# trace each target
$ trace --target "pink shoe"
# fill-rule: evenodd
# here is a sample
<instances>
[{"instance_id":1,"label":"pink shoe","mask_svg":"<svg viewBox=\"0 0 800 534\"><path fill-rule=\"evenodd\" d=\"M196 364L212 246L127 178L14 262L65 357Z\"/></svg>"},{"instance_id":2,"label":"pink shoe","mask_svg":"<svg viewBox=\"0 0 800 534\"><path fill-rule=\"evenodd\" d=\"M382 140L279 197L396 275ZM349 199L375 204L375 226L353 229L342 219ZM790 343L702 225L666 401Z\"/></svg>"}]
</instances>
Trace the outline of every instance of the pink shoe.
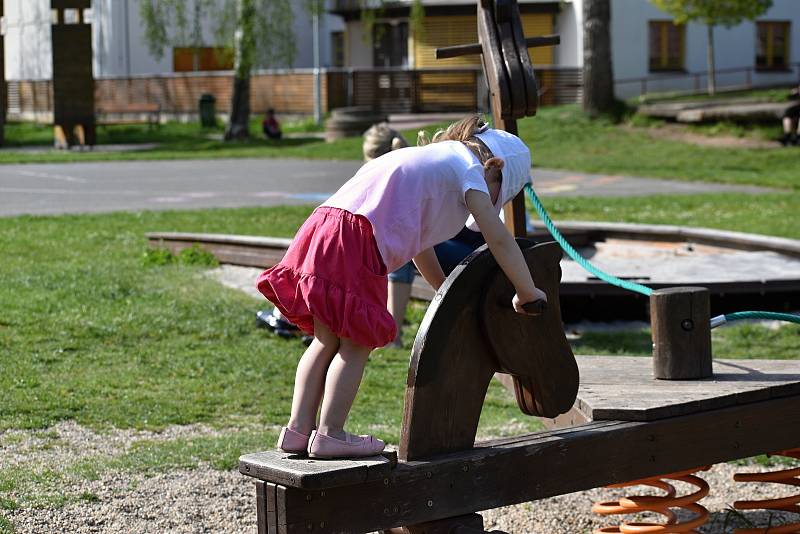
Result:
<instances>
[{"instance_id":1,"label":"pink shoe","mask_svg":"<svg viewBox=\"0 0 800 534\"><path fill-rule=\"evenodd\" d=\"M329 459L336 458L356 458L374 456L384 451L385 443L381 440L368 435L359 437L363 438L358 441L354 441L355 436L347 434L347 440L340 440L318 432L312 431L309 442L308 451L309 457Z\"/></svg>"},{"instance_id":2,"label":"pink shoe","mask_svg":"<svg viewBox=\"0 0 800 534\"><path fill-rule=\"evenodd\" d=\"M308 447L309 440L309 436L300 433L290 429L287 427L283 427L279 436L277 447L283 451L288 453L301 454L305 454Z\"/></svg>"}]
</instances>

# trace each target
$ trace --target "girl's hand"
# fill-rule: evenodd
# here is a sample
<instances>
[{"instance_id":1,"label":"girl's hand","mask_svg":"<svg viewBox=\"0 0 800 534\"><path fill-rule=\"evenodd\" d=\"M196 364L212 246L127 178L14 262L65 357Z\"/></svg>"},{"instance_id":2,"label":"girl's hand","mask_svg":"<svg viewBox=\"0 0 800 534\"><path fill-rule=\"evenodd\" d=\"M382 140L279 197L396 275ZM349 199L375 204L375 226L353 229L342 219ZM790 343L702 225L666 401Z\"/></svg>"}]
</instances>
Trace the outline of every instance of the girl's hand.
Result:
<instances>
[{"instance_id":1,"label":"girl's hand","mask_svg":"<svg viewBox=\"0 0 800 534\"><path fill-rule=\"evenodd\" d=\"M523 307L524 304L541 300L547 303L547 294L537 288L534 288L534 292L529 296L521 297L517 294L515 294L512 300L512 304L516 312L525 315L538 315L536 314L527 312Z\"/></svg>"}]
</instances>

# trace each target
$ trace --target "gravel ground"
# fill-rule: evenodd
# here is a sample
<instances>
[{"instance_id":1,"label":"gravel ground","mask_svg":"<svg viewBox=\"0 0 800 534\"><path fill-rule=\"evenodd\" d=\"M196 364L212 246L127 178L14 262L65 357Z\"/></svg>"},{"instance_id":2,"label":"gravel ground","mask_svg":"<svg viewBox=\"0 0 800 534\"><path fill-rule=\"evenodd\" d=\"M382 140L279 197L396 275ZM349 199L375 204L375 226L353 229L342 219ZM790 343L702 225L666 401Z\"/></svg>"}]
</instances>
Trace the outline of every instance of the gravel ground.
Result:
<instances>
[{"instance_id":1,"label":"gravel ground","mask_svg":"<svg viewBox=\"0 0 800 534\"><path fill-rule=\"evenodd\" d=\"M97 501L71 504L59 509L22 509L6 513L19 533L43 533L60 532L83 533L228 533L255 532L254 490L251 482L236 472L218 472L205 466L194 470L175 471L152 477L108 475L96 481L86 483L84 489L97 495ZM617 490L598 489L489 511L483 513L486 530L500 530L511 533L560 534L590 533L592 529L610 524L590 511L593 502L612 499L619 494ZM762 497L767 494L784 496L792 493L773 486L733 483L733 472L760 470L760 466L736 466L721 463L701 476L712 486L711 494L701 502L712 512L711 521L699 531L708 534L730 533L734 527L747 525L738 514L729 512L729 507L735 499ZM768 514L758 512L746 515L748 521L765 526L770 519ZM781 521L772 516L773 527ZM679 490L690 487L679 483Z\"/></svg>"},{"instance_id":2,"label":"gravel ground","mask_svg":"<svg viewBox=\"0 0 800 534\"><path fill-rule=\"evenodd\" d=\"M90 496L60 507L38 508L25 504L15 510L4 510L0 505L0 514L12 522L17 533L230 533L255 532L255 504L253 483L235 471L221 472L201 464L197 469L172 471L148 477L138 474L103 473L97 481L71 477L57 490L64 494ZM10 469L68 466L84 458L97 456L112 457L125 453L136 440L166 441L194 436L222 435L226 430L197 425L170 427L160 432L121 430L97 433L72 422L64 422L44 431L12 430L0 433L0 471ZM614 522L591 513L591 505L597 501L613 500L621 496L620 490L596 489L539 501L482 512L486 529L512 533L553 534L583 534ZM744 515L731 511L730 507L735 500L785 496L797 493L797 489L775 485L734 483L733 472L765 470L759 465L736 466L720 463L701 475L711 486L711 494L700 502L712 512L710 522L698 531L707 534L731 533L735 527L748 526L748 522L761 526L781 524L790 515L755 512ZM225 266L211 274L227 285L252 291L253 271L245 271ZM680 496L693 490L691 486L677 483ZM16 499L17 495L0 492L0 499ZM639 488L632 493L647 493Z\"/></svg>"}]
</instances>

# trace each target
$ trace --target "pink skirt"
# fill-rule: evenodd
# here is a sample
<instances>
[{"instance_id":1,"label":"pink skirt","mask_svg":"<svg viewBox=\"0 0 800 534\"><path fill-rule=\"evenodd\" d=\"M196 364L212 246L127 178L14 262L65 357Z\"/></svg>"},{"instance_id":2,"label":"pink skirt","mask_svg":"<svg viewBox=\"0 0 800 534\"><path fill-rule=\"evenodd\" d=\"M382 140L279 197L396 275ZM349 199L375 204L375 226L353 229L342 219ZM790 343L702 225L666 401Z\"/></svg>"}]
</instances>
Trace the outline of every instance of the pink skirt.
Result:
<instances>
[{"instance_id":1,"label":"pink skirt","mask_svg":"<svg viewBox=\"0 0 800 534\"><path fill-rule=\"evenodd\" d=\"M260 292L275 305L285 317L310 336L314 333L314 318L320 321L340 338L348 338L361 345L373 348L383 346L392 341L396 334L396 324L387 309L388 287L387 271L377 247L370 222L364 217L337 208L318 207L301 227L281 261L260 275L256 284Z\"/></svg>"}]
</instances>

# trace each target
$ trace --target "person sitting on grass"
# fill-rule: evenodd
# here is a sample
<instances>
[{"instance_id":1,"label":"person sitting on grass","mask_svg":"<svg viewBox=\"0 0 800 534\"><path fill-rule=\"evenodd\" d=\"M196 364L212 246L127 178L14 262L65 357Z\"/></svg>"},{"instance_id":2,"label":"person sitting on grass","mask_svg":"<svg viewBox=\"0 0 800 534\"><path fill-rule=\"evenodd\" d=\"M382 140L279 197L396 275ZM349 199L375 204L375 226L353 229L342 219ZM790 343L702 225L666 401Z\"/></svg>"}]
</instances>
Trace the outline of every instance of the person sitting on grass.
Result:
<instances>
[{"instance_id":1,"label":"person sitting on grass","mask_svg":"<svg viewBox=\"0 0 800 534\"><path fill-rule=\"evenodd\" d=\"M792 145L798 145L800 142L800 102L790 107L785 111L782 119L783 129L783 135L779 141L785 146ZM795 100L800 99L800 84L789 94L788 99Z\"/></svg>"},{"instance_id":2,"label":"person sitting on grass","mask_svg":"<svg viewBox=\"0 0 800 534\"><path fill-rule=\"evenodd\" d=\"M493 255L517 291L510 304L517 313L526 314L523 304L547 300L545 293L536 287L518 244L499 220L499 210L530 181L530 152L522 140L507 132L489 128L475 115L450 126L427 146L397 149L365 165L329 199L316 209L301 227L280 263L262 273L255 284L261 293L276 305L285 317L314 338L298 363L290 419L280 434L277 445L283 452L306 454L314 458L350 458L376 455L384 449L384 442L372 436L358 436L343 429L360 384L370 352L391 342L396 336L396 324L387 310L388 274L413 258L423 277L437 290L446 279L432 247L450 238L462 228L472 214Z\"/></svg>"},{"instance_id":3,"label":"person sitting on grass","mask_svg":"<svg viewBox=\"0 0 800 534\"><path fill-rule=\"evenodd\" d=\"M278 140L282 138L282 132L279 123L275 117L275 113L273 108L269 108L266 112L262 124L262 129L264 134L267 139L271 139Z\"/></svg>"}]
</instances>

